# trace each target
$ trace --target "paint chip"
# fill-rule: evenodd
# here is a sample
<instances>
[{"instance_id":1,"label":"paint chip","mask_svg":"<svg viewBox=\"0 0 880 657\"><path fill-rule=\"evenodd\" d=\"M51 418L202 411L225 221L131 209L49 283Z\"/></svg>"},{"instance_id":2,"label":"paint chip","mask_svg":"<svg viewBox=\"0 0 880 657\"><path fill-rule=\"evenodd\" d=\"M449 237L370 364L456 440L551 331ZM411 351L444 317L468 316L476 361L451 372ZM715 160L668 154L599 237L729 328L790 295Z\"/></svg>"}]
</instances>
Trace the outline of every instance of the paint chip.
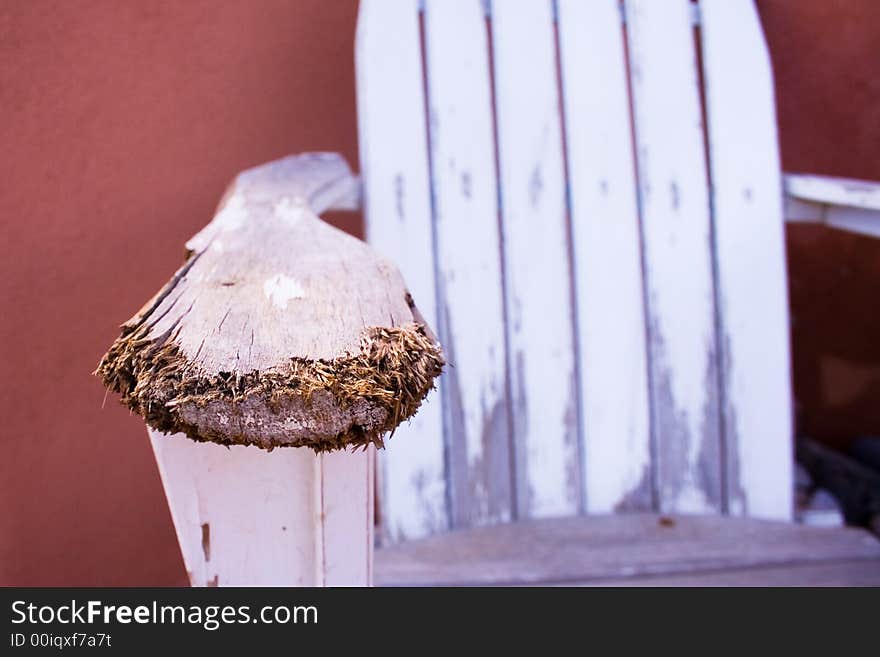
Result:
<instances>
[{"instance_id":1,"label":"paint chip","mask_svg":"<svg viewBox=\"0 0 880 657\"><path fill-rule=\"evenodd\" d=\"M300 299L305 297L304 289L298 280L282 274L278 274L273 277L266 280L263 287L266 296L274 306L283 310L287 308L288 302L292 299Z\"/></svg>"}]
</instances>

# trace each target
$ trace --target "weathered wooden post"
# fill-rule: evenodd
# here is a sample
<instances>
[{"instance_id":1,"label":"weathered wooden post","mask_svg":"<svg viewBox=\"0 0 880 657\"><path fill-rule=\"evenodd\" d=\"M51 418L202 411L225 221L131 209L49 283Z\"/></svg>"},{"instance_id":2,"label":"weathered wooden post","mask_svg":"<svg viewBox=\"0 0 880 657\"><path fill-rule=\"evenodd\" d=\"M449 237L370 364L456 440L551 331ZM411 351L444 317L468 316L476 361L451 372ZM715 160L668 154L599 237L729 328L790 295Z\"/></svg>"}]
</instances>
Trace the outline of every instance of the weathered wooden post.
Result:
<instances>
[{"instance_id":1,"label":"weathered wooden post","mask_svg":"<svg viewBox=\"0 0 880 657\"><path fill-rule=\"evenodd\" d=\"M358 184L341 156L326 154L307 154L287 158L241 173L227 191L213 220L187 243L187 261L159 293L128 321L95 372L128 407L145 417L191 584L196 585L365 585L371 584L374 446L382 446L383 436L414 414L444 364L439 344L420 317L397 269L362 242L322 222L317 215L326 210L357 206Z\"/></svg>"}]
</instances>

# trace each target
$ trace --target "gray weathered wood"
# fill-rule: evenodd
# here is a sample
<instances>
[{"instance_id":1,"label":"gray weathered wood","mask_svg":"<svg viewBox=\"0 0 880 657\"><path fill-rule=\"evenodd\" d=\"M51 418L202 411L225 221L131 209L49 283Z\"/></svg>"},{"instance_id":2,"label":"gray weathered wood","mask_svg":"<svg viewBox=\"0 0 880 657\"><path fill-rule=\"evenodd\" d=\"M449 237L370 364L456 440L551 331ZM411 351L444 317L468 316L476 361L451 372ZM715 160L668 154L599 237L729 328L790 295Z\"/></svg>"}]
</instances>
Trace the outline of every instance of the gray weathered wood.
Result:
<instances>
[{"instance_id":1,"label":"gray weathered wood","mask_svg":"<svg viewBox=\"0 0 880 657\"><path fill-rule=\"evenodd\" d=\"M290 157L242 172L228 189L213 220L187 243L188 259L167 285L127 324L97 371L131 408L145 416L149 425L161 431L182 431L194 439L265 447L308 444L318 450L381 441L381 435L413 412L406 399L419 356L408 342L415 324L423 322L396 267L364 243L321 221L316 214L351 193L356 183L343 158L333 154L309 154ZM416 395L423 397L430 385Z\"/></svg>"},{"instance_id":2,"label":"gray weathered wood","mask_svg":"<svg viewBox=\"0 0 880 657\"><path fill-rule=\"evenodd\" d=\"M780 522L717 516L676 516L665 522L656 514L623 514L574 518L529 520L507 525L464 530L378 550L375 555L375 577L377 585L487 585L561 583L618 578L680 575L762 567L781 567L847 561L861 561L876 580L880 565L880 542L864 531L846 528L838 529L815 528Z\"/></svg>"},{"instance_id":3,"label":"gray weathered wood","mask_svg":"<svg viewBox=\"0 0 880 657\"><path fill-rule=\"evenodd\" d=\"M360 335L365 326L399 326L414 319L406 300L407 289L394 264L375 254L367 244L321 221L317 215L332 204L332 189L349 185L351 174L343 159L333 154L291 157L241 173L231 185L213 221L186 244L195 259L184 278L153 312L165 315L152 326L154 336L176 325L181 328L176 342L208 372L266 370L291 355L313 359L331 359L358 350Z\"/></svg>"},{"instance_id":4,"label":"gray weathered wood","mask_svg":"<svg viewBox=\"0 0 880 657\"><path fill-rule=\"evenodd\" d=\"M668 575L637 576L620 579L605 579L565 582L565 586L642 587L823 587L880 587L880 559L853 559L766 566L760 566Z\"/></svg>"}]
</instances>

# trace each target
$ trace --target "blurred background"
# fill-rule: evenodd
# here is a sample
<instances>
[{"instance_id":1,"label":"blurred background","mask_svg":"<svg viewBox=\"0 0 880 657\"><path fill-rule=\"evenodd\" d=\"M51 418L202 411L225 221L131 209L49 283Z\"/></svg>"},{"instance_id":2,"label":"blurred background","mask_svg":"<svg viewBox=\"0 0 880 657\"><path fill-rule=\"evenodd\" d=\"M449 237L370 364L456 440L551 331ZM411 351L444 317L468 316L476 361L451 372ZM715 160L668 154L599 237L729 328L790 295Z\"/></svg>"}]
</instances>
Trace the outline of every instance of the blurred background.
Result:
<instances>
[{"instance_id":1,"label":"blurred background","mask_svg":"<svg viewBox=\"0 0 880 657\"><path fill-rule=\"evenodd\" d=\"M0 214L3 218L4 274L0 281L5 310L0 316L2 391L0 398L0 585L187 585L187 579L143 422L105 394L92 372L118 329L182 262L183 243L209 220L226 184L240 170L293 152L335 150L358 165L353 56L357 0L159 1L148 2L9 0L0 4ZM785 170L880 181L880 76L880 4L873 0L757 0L774 65L782 160ZM795 395L798 432L838 450L864 449L863 437L880 436L880 316L876 311L880 279L880 240L803 224L787 227ZM363 227L357 218L339 216L330 219L360 237Z\"/></svg>"}]
</instances>

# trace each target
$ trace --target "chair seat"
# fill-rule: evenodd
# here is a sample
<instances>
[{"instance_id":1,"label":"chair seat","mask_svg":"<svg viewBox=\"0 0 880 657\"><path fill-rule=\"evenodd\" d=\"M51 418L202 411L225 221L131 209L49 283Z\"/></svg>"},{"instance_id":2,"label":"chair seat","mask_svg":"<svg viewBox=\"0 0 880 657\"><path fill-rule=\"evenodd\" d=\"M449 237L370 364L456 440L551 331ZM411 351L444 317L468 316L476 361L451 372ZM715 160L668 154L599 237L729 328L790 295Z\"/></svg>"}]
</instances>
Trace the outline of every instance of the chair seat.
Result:
<instances>
[{"instance_id":1,"label":"chair seat","mask_svg":"<svg viewBox=\"0 0 880 657\"><path fill-rule=\"evenodd\" d=\"M660 516L651 513L534 520L456 531L375 550L375 583L380 586L473 585L630 585L834 586L880 586L880 541L867 532L852 528L823 528L752 519L717 516Z\"/></svg>"}]
</instances>

